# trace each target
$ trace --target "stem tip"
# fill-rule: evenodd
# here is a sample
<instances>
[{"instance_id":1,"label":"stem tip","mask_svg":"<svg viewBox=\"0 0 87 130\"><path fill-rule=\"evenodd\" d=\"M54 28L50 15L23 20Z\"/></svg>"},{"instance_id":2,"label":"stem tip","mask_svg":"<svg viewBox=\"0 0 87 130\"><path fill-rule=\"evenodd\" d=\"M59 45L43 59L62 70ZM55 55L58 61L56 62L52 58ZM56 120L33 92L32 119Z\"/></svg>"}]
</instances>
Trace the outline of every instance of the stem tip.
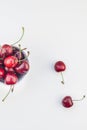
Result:
<instances>
[{"instance_id":1,"label":"stem tip","mask_svg":"<svg viewBox=\"0 0 87 130\"><path fill-rule=\"evenodd\" d=\"M64 84L64 81L61 81L62 84Z\"/></svg>"}]
</instances>

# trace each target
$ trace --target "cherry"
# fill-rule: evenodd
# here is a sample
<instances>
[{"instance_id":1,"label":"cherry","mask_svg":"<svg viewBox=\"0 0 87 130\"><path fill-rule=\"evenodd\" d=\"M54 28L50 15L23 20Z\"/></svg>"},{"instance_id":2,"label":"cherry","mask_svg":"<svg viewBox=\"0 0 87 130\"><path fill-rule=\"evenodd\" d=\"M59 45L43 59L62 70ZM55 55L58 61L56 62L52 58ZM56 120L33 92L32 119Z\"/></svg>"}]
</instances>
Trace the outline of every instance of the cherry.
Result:
<instances>
[{"instance_id":1,"label":"cherry","mask_svg":"<svg viewBox=\"0 0 87 130\"><path fill-rule=\"evenodd\" d=\"M57 61L55 64L55 69L58 73L59 72L65 71L66 67L63 61Z\"/></svg>"},{"instance_id":2,"label":"cherry","mask_svg":"<svg viewBox=\"0 0 87 130\"><path fill-rule=\"evenodd\" d=\"M0 79L4 78L5 74L5 70L2 68L0 68Z\"/></svg>"},{"instance_id":3,"label":"cherry","mask_svg":"<svg viewBox=\"0 0 87 130\"><path fill-rule=\"evenodd\" d=\"M57 72L61 72L62 79L61 83L64 84L64 80L62 72L66 70L66 66L64 62L62 61L57 61L54 66L55 71Z\"/></svg>"},{"instance_id":4,"label":"cherry","mask_svg":"<svg viewBox=\"0 0 87 130\"><path fill-rule=\"evenodd\" d=\"M73 102L71 97L69 96L68 96L64 97L64 99L62 101L63 106L68 108L72 106L73 106Z\"/></svg>"},{"instance_id":5,"label":"cherry","mask_svg":"<svg viewBox=\"0 0 87 130\"><path fill-rule=\"evenodd\" d=\"M10 85L16 84L18 80L18 78L15 73L7 73L5 77L5 81L4 79L5 84Z\"/></svg>"},{"instance_id":6,"label":"cherry","mask_svg":"<svg viewBox=\"0 0 87 130\"><path fill-rule=\"evenodd\" d=\"M20 60L24 58L23 53L19 51L15 51L17 52L14 54L15 58L16 56L18 60Z\"/></svg>"},{"instance_id":7,"label":"cherry","mask_svg":"<svg viewBox=\"0 0 87 130\"><path fill-rule=\"evenodd\" d=\"M62 103L62 104L64 107L69 108L73 106L73 101L80 101L84 99L85 97L85 95L83 95L83 97L81 99L77 100L72 100L72 97L71 96L67 96L63 98Z\"/></svg>"},{"instance_id":8,"label":"cherry","mask_svg":"<svg viewBox=\"0 0 87 130\"><path fill-rule=\"evenodd\" d=\"M9 68L14 68L18 63L18 59L14 56L9 56L5 58L4 61L4 65Z\"/></svg>"},{"instance_id":9,"label":"cherry","mask_svg":"<svg viewBox=\"0 0 87 130\"><path fill-rule=\"evenodd\" d=\"M2 99L3 103L7 97L10 93L11 92L13 92L14 88L14 84L16 84L18 80L18 76L17 78L16 74L12 73L7 73L5 77L5 81L4 79L5 84L10 85L10 88L8 92L4 98Z\"/></svg>"},{"instance_id":10,"label":"cherry","mask_svg":"<svg viewBox=\"0 0 87 130\"><path fill-rule=\"evenodd\" d=\"M19 74L24 74L28 72L26 71L28 71L30 67L28 61L25 61L25 60L21 62L15 67L15 71Z\"/></svg>"},{"instance_id":11,"label":"cherry","mask_svg":"<svg viewBox=\"0 0 87 130\"><path fill-rule=\"evenodd\" d=\"M19 45L19 48L14 47L13 50L13 55L19 59L17 60L21 60L24 59L24 55L23 50L24 50L28 49L26 48L21 49L21 45Z\"/></svg>"},{"instance_id":12,"label":"cherry","mask_svg":"<svg viewBox=\"0 0 87 130\"><path fill-rule=\"evenodd\" d=\"M5 44L2 46L2 54L4 54L6 56L11 55L13 53L13 49L11 45Z\"/></svg>"}]
</instances>

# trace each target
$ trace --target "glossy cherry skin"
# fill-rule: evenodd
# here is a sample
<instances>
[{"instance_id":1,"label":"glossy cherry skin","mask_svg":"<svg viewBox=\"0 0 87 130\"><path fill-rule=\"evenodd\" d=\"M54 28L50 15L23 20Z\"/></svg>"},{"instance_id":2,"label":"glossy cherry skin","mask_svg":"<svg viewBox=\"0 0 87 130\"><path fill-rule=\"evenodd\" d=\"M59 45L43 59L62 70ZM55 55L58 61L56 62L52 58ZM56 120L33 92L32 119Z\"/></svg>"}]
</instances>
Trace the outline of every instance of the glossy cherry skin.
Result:
<instances>
[{"instance_id":1,"label":"glossy cherry skin","mask_svg":"<svg viewBox=\"0 0 87 130\"><path fill-rule=\"evenodd\" d=\"M5 71L8 72L14 72L15 74L15 70L13 68L9 68L5 66Z\"/></svg>"},{"instance_id":2,"label":"glossy cherry skin","mask_svg":"<svg viewBox=\"0 0 87 130\"><path fill-rule=\"evenodd\" d=\"M4 78L5 76L5 70L2 68L0 68L0 79Z\"/></svg>"},{"instance_id":3,"label":"glossy cherry skin","mask_svg":"<svg viewBox=\"0 0 87 130\"><path fill-rule=\"evenodd\" d=\"M4 61L4 65L9 68L14 68L18 63L18 59L14 56L9 56L5 58Z\"/></svg>"},{"instance_id":4,"label":"glossy cherry skin","mask_svg":"<svg viewBox=\"0 0 87 130\"><path fill-rule=\"evenodd\" d=\"M0 52L0 56L4 57L7 56L12 55L13 51L13 50L12 46L8 45L9 44L5 44L1 47Z\"/></svg>"},{"instance_id":5,"label":"glossy cherry skin","mask_svg":"<svg viewBox=\"0 0 87 130\"><path fill-rule=\"evenodd\" d=\"M20 60L24 58L24 56L23 51L22 51L18 48L17 47L13 47L13 55L19 59L17 60Z\"/></svg>"},{"instance_id":6,"label":"glossy cherry skin","mask_svg":"<svg viewBox=\"0 0 87 130\"><path fill-rule=\"evenodd\" d=\"M63 63L65 62L59 61L55 63L54 68L56 72L60 72L65 71L66 67L67 66Z\"/></svg>"},{"instance_id":7,"label":"glossy cherry skin","mask_svg":"<svg viewBox=\"0 0 87 130\"><path fill-rule=\"evenodd\" d=\"M15 58L16 56L18 60L20 60L24 58L23 53L19 51L15 51L17 52L14 54Z\"/></svg>"},{"instance_id":8,"label":"glossy cherry skin","mask_svg":"<svg viewBox=\"0 0 87 130\"><path fill-rule=\"evenodd\" d=\"M62 101L62 105L67 108L69 108L73 106L72 96L71 98L71 96L68 96L64 97Z\"/></svg>"},{"instance_id":9,"label":"glossy cherry skin","mask_svg":"<svg viewBox=\"0 0 87 130\"><path fill-rule=\"evenodd\" d=\"M16 74L12 73L7 73L5 77L5 81L4 79L5 84L10 85L16 84L18 80L18 78Z\"/></svg>"},{"instance_id":10,"label":"glossy cherry skin","mask_svg":"<svg viewBox=\"0 0 87 130\"><path fill-rule=\"evenodd\" d=\"M15 67L15 71L19 74L23 74L27 73L30 67L28 61L24 61L26 60L23 61L20 63Z\"/></svg>"}]
</instances>

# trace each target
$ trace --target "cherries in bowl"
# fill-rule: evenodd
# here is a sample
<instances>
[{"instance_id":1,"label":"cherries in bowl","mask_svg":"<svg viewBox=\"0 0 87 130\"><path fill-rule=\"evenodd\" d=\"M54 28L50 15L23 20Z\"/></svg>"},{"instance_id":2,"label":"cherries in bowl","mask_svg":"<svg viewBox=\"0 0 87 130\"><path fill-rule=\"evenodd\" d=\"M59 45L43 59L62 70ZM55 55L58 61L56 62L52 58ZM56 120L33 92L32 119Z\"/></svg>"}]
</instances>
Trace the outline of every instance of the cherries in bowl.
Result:
<instances>
[{"instance_id":1,"label":"cherries in bowl","mask_svg":"<svg viewBox=\"0 0 87 130\"><path fill-rule=\"evenodd\" d=\"M15 46L16 44L20 42L24 34L24 27L22 27L22 34L19 40L16 42L10 45L11 44L4 44L1 46L0 47L0 82L4 83L5 84L10 86L10 88L8 92L4 98L1 100L4 101L11 91L12 93L14 89L14 85L22 78L26 75L30 68L28 57L29 55L29 51L27 51L27 55L25 52L27 48L24 48L22 49L20 44L17 45L19 46Z\"/></svg>"}]
</instances>

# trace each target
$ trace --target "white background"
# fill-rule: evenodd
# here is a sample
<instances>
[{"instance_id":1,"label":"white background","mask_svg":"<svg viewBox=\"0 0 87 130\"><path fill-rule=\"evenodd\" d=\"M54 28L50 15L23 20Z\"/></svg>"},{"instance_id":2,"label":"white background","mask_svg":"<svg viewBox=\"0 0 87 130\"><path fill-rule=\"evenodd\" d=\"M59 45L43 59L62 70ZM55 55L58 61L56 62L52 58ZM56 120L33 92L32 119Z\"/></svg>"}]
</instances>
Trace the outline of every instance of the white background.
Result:
<instances>
[{"instance_id":1,"label":"white background","mask_svg":"<svg viewBox=\"0 0 87 130\"><path fill-rule=\"evenodd\" d=\"M64 96L68 95L72 96L73 99L77 99L81 98L85 94L87 94L87 33L87 1L85 0L25 0L0 0L0 44L6 43L10 44L16 41L20 37L21 33L21 27L24 26L25 28L25 34L23 40L21 41L22 47L27 47L31 54L29 58L31 67L30 71L22 81L15 85L15 90L13 94L10 94L6 101L3 103L1 101L4 95L5 95L9 88L9 87L0 83L0 130L59 130L57 129L64 130L87 130L87 98L81 102L75 102L73 107L69 109L64 108L61 104L61 101ZM61 78L60 74L56 73L53 68L54 63L58 60L63 60L67 67L66 71L64 73L65 83L64 87L61 83Z\"/></svg>"}]
</instances>

